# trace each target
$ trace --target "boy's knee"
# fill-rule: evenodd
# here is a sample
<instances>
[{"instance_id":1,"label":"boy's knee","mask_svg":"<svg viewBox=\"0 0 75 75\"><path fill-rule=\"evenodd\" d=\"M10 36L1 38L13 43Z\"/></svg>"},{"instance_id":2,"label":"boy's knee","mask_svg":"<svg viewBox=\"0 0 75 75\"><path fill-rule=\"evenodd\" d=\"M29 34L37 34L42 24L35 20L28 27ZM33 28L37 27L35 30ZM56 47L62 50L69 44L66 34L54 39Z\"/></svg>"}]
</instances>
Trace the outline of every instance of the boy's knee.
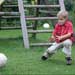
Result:
<instances>
[{"instance_id":1,"label":"boy's knee","mask_svg":"<svg viewBox=\"0 0 75 75\"><path fill-rule=\"evenodd\" d=\"M64 42L64 46L68 47L72 45L72 41L71 40L67 40L65 41Z\"/></svg>"},{"instance_id":2,"label":"boy's knee","mask_svg":"<svg viewBox=\"0 0 75 75\"><path fill-rule=\"evenodd\" d=\"M47 52L50 53L55 53L57 48L60 46L56 43L53 43L53 45L47 49Z\"/></svg>"},{"instance_id":3,"label":"boy's knee","mask_svg":"<svg viewBox=\"0 0 75 75\"><path fill-rule=\"evenodd\" d=\"M55 49L49 48L48 47L47 53L50 53L48 54L53 53L55 52Z\"/></svg>"}]
</instances>

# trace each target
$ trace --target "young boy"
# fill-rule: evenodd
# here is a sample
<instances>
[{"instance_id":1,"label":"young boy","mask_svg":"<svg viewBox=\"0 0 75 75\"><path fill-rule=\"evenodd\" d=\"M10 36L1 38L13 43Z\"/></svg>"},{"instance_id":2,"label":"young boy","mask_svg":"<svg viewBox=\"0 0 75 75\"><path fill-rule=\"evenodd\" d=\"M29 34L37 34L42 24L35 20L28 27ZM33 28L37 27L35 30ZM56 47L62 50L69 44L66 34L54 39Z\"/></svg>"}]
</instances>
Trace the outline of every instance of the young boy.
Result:
<instances>
[{"instance_id":1,"label":"young boy","mask_svg":"<svg viewBox=\"0 0 75 75\"><path fill-rule=\"evenodd\" d=\"M71 65L72 61L71 56L71 50L72 42L73 36L72 38L73 34L73 29L72 22L68 20L68 12L64 10L60 11L57 15L58 19L58 22L55 26L55 28L52 35L51 39L55 41L52 45L52 46L49 47L43 55L42 58L42 60L46 60L48 57L53 55L56 51L56 49L61 48L62 45L63 49L62 51L65 53L66 57L67 65Z\"/></svg>"}]
</instances>

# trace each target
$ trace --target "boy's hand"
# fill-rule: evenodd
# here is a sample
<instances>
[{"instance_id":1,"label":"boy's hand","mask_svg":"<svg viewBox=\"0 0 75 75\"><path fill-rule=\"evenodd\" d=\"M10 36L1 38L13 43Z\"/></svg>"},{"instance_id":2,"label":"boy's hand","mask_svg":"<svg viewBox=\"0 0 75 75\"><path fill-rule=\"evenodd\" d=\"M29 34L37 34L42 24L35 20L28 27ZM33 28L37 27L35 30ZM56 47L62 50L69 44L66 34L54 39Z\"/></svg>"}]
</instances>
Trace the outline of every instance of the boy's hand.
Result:
<instances>
[{"instance_id":1,"label":"boy's hand","mask_svg":"<svg viewBox=\"0 0 75 75\"><path fill-rule=\"evenodd\" d=\"M50 38L49 39L50 42L55 42L55 38L53 36Z\"/></svg>"},{"instance_id":2,"label":"boy's hand","mask_svg":"<svg viewBox=\"0 0 75 75\"><path fill-rule=\"evenodd\" d=\"M64 38L61 36L56 36L56 39L60 41Z\"/></svg>"}]
</instances>

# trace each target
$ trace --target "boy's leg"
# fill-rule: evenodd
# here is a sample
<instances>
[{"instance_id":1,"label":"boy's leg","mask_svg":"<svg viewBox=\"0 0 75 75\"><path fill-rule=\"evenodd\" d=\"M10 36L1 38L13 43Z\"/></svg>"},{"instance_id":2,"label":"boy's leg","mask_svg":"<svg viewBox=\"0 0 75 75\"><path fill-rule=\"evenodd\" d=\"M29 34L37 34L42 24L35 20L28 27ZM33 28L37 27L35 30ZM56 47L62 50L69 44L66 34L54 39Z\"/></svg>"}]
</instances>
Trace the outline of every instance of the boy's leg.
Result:
<instances>
[{"instance_id":1,"label":"boy's leg","mask_svg":"<svg viewBox=\"0 0 75 75\"><path fill-rule=\"evenodd\" d=\"M67 65L71 65L72 61L71 56L71 51L72 41L68 39L69 40L67 40L63 42L63 47L64 45L63 51L66 55Z\"/></svg>"},{"instance_id":2,"label":"boy's leg","mask_svg":"<svg viewBox=\"0 0 75 75\"><path fill-rule=\"evenodd\" d=\"M61 43L55 43L57 42L53 43L53 45L49 47L43 55L42 58L42 60L46 60L49 56L51 56L55 53L56 49L60 47L61 45Z\"/></svg>"}]
</instances>

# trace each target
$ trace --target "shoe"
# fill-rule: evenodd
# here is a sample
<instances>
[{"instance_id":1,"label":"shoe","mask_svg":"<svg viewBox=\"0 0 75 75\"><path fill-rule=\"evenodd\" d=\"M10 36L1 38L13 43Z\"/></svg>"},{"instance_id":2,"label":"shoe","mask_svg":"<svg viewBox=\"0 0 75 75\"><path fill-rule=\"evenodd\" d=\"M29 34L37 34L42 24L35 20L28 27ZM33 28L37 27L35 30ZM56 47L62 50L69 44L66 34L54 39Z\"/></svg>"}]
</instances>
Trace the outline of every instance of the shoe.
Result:
<instances>
[{"instance_id":1,"label":"shoe","mask_svg":"<svg viewBox=\"0 0 75 75\"><path fill-rule=\"evenodd\" d=\"M71 57L66 57L67 63L67 65L71 65L72 64L72 60Z\"/></svg>"},{"instance_id":2,"label":"shoe","mask_svg":"<svg viewBox=\"0 0 75 75\"><path fill-rule=\"evenodd\" d=\"M41 59L43 60L47 60L48 58L49 57L42 56Z\"/></svg>"}]
</instances>

